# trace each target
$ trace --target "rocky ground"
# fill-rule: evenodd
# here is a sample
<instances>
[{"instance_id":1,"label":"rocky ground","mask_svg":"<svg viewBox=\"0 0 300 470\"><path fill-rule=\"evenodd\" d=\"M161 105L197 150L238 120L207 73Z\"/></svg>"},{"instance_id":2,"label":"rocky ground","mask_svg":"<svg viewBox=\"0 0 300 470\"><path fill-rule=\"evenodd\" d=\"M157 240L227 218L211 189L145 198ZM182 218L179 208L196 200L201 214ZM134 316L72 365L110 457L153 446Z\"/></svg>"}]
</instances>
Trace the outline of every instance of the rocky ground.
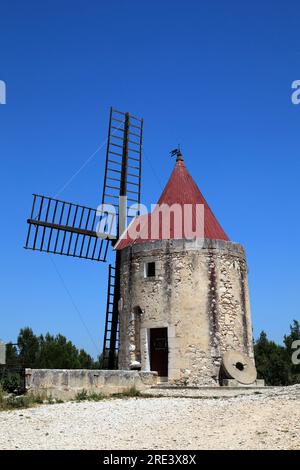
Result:
<instances>
[{"instance_id":1,"label":"rocky ground","mask_svg":"<svg viewBox=\"0 0 300 470\"><path fill-rule=\"evenodd\" d=\"M224 398L199 398L171 397L116 399L110 399L97 402L88 401L77 403L73 402L51 405L43 405L29 409L0 412L0 449L300 449L300 385L289 387L282 387L248 395Z\"/></svg>"}]
</instances>

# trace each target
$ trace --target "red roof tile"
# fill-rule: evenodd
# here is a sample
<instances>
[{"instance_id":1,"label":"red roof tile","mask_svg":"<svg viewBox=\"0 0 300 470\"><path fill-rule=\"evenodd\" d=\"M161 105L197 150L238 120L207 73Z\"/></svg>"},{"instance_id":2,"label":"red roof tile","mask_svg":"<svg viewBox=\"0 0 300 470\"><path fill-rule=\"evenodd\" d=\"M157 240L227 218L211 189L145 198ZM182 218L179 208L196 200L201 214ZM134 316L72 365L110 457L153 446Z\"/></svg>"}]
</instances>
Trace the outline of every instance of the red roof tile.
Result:
<instances>
[{"instance_id":1,"label":"red roof tile","mask_svg":"<svg viewBox=\"0 0 300 470\"><path fill-rule=\"evenodd\" d=\"M152 215L160 208L162 208L164 204L170 206L177 204L182 207L190 203L192 210L193 229L196 229L196 205L203 205L204 209L204 227L200 227L201 233L201 237L212 239L229 240L226 234L218 222L193 179L187 170L183 160L178 160L167 184L160 197L158 203L158 207L153 211ZM153 222L150 213L149 215L137 217L128 228L126 232L121 236L115 247L120 250L126 247L134 244L143 243L155 239L166 239L162 232L161 222L161 218L157 219ZM187 238L183 236L177 237L173 219L171 217L170 230L168 239L181 238ZM155 238L151 237L151 223L153 229L156 229L158 234ZM184 226L184 216L183 214L182 227ZM197 227L197 237L200 237L199 232Z\"/></svg>"}]
</instances>

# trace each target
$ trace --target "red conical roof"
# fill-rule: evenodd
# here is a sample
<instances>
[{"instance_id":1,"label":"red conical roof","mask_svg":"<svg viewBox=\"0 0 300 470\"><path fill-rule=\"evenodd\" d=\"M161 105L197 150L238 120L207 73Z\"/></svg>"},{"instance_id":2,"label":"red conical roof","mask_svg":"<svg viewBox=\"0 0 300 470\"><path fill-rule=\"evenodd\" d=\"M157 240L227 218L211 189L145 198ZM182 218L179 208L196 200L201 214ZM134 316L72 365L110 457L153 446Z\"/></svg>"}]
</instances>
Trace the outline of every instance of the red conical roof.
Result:
<instances>
[{"instance_id":1,"label":"red conical roof","mask_svg":"<svg viewBox=\"0 0 300 470\"><path fill-rule=\"evenodd\" d=\"M183 161L179 159L176 164L167 184L162 193L157 204L161 206L164 204L170 206L177 204L181 206L188 204L192 205L192 210L193 224L195 219L196 205L204 205L204 230L202 228L202 233L204 232L204 238L224 240L229 240L226 234L218 222L193 179L187 170ZM115 246L116 249L121 249L134 244L143 243L151 240L150 228L146 228L144 231L133 238L126 231ZM133 232L135 227L141 227L148 223L149 227L151 226L150 215L137 217L132 224ZM174 228L171 223L170 231L170 235L169 239L174 239ZM159 235L158 239L163 239L161 227L158 227ZM161 224L160 219L158 224Z\"/></svg>"}]
</instances>

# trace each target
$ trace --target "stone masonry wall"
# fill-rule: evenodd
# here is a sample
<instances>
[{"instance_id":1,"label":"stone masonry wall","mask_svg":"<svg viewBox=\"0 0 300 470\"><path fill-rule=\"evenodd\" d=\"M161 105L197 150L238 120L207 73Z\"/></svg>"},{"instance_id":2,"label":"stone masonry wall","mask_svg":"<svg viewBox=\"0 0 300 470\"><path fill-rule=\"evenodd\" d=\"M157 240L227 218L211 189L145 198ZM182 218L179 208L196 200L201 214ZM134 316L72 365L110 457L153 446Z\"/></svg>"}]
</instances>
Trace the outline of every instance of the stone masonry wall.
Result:
<instances>
[{"instance_id":1,"label":"stone masonry wall","mask_svg":"<svg viewBox=\"0 0 300 470\"><path fill-rule=\"evenodd\" d=\"M134 386L137 390L144 390L151 387L157 383L157 376L155 373L132 371L110 370L91 370L51 369L25 369L26 387L26 391L31 394L44 396L67 400L76 398L76 394L85 390L88 394L95 393L107 395L126 391Z\"/></svg>"},{"instance_id":2,"label":"stone masonry wall","mask_svg":"<svg viewBox=\"0 0 300 470\"><path fill-rule=\"evenodd\" d=\"M245 254L242 245L230 242L205 239L202 247L197 240L164 240L137 245L123 250L122 257L120 315L120 336L119 369L130 369L132 365L140 361L142 370L150 370L149 343L149 328L168 327L169 365L169 382L178 384L201 385L217 385L221 360L224 352L232 349L240 351L253 358L252 333ZM144 264L154 260L156 264L156 274L154 278L144 278ZM136 324L140 330L140 334L136 335ZM135 344L138 336L140 344Z\"/></svg>"}]
</instances>

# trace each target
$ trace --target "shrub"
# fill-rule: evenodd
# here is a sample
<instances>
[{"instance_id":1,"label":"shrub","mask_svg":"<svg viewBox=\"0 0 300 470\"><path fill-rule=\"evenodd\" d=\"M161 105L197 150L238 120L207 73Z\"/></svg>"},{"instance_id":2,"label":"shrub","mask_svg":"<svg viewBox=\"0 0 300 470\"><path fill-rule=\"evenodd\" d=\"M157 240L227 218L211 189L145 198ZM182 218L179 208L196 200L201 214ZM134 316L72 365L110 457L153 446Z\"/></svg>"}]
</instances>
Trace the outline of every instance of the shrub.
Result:
<instances>
[{"instance_id":1,"label":"shrub","mask_svg":"<svg viewBox=\"0 0 300 470\"><path fill-rule=\"evenodd\" d=\"M142 395L142 393L133 386L133 387L130 388L121 392L113 394L113 397L117 398L136 397L141 397Z\"/></svg>"},{"instance_id":2,"label":"shrub","mask_svg":"<svg viewBox=\"0 0 300 470\"><path fill-rule=\"evenodd\" d=\"M88 395L86 390L84 388L83 390L77 393L75 397L75 400L78 401L83 401L88 399Z\"/></svg>"}]
</instances>

